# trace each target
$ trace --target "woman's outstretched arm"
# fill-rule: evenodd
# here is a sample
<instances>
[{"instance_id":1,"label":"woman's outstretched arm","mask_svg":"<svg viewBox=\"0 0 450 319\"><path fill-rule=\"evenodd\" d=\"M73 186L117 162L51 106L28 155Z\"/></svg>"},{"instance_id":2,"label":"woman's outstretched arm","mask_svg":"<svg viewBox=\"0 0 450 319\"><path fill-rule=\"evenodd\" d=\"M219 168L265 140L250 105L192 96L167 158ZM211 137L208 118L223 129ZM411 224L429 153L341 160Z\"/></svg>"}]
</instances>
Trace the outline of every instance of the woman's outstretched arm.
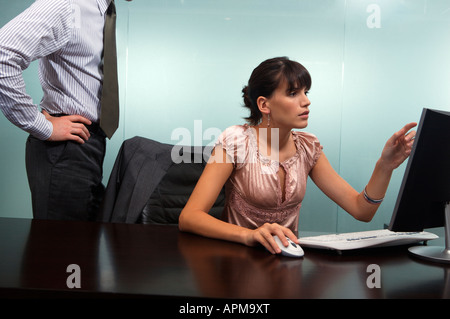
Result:
<instances>
[{"instance_id":1,"label":"woman's outstretched arm","mask_svg":"<svg viewBox=\"0 0 450 319\"><path fill-rule=\"evenodd\" d=\"M356 219L367 222L371 220L376 212L387 190L393 171L407 159L411 152L415 131L410 131L417 123L409 123L396 133L386 142L380 158L377 162L371 177L366 187L362 192L358 192L351 186L340 176L336 172L332 167L323 152L310 174L311 178L322 191L331 199Z\"/></svg>"}]
</instances>

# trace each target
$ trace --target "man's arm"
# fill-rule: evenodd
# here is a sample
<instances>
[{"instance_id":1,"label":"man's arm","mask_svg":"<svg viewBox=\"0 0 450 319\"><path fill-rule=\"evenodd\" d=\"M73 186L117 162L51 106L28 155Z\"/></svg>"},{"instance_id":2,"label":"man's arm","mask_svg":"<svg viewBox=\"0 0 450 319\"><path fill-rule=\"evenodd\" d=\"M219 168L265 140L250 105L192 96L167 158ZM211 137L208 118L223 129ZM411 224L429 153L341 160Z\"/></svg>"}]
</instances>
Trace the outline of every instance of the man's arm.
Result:
<instances>
[{"instance_id":1,"label":"man's arm","mask_svg":"<svg viewBox=\"0 0 450 319\"><path fill-rule=\"evenodd\" d=\"M41 0L35 2L27 9L0 29L0 108L7 119L15 125L42 140L46 140L51 137L53 130L53 124L39 110L38 106L34 104L31 97L27 94L23 77L23 72L31 62L58 50L70 39L72 16L71 8L67 0Z\"/></svg>"}]
</instances>

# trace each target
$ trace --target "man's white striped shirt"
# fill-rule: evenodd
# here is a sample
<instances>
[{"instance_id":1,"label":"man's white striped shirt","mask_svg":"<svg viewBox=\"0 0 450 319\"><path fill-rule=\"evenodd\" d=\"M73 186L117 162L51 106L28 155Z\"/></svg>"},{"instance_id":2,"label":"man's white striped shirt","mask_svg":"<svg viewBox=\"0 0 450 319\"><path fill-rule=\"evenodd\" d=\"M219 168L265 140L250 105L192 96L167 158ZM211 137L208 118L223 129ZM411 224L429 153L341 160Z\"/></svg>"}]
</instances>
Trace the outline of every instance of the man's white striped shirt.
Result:
<instances>
[{"instance_id":1,"label":"man's white striped shirt","mask_svg":"<svg viewBox=\"0 0 450 319\"><path fill-rule=\"evenodd\" d=\"M102 67L103 33L105 14L110 0L37 0L27 9L0 29L0 107L5 116L14 124L40 139L48 139L52 132L52 127L26 92L22 73L32 61L39 59L39 77L43 91L43 97L39 106L51 114L79 114L97 123L100 112L100 101L103 74Z\"/></svg>"}]
</instances>

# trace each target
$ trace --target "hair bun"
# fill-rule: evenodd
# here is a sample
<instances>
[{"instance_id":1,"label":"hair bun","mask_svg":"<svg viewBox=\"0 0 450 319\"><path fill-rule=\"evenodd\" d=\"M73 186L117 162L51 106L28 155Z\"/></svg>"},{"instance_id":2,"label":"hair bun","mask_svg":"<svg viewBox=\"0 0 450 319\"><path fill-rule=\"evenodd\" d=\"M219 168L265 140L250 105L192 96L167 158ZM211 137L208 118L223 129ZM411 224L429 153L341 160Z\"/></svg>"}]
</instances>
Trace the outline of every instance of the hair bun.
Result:
<instances>
[{"instance_id":1,"label":"hair bun","mask_svg":"<svg viewBox=\"0 0 450 319\"><path fill-rule=\"evenodd\" d=\"M248 86L245 86L242 90L243 96L242 94L245 106L250 108L252 105L251 100L249 96L249 92L248 94L249 89Z\"/></svg>"}]
</instances>

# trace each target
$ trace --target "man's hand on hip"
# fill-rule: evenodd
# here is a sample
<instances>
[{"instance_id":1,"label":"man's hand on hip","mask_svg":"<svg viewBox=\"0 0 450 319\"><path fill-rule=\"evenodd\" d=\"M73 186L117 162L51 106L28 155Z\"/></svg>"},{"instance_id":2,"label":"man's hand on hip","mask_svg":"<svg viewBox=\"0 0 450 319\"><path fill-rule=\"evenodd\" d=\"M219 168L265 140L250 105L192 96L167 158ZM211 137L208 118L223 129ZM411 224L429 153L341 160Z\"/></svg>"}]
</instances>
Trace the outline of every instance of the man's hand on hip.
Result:
<instances>
[{"instance_id":1,"label":"man's hand on hip","mask_svg":"<svg viewBox=\"0 0 450 319\"><path fill-rule=\"evenodd\" d=\"M53 132L48 141L64 141L69 140L77 142L82 144L89 139L90 135L86 125L90 125L93 123L88 119L79 115L70 115L58 117L54 117L50 115L47 111L43 110L42 112L46 118L48 120L52 123L53 127Z\"/></svg>"}]
</instances>

